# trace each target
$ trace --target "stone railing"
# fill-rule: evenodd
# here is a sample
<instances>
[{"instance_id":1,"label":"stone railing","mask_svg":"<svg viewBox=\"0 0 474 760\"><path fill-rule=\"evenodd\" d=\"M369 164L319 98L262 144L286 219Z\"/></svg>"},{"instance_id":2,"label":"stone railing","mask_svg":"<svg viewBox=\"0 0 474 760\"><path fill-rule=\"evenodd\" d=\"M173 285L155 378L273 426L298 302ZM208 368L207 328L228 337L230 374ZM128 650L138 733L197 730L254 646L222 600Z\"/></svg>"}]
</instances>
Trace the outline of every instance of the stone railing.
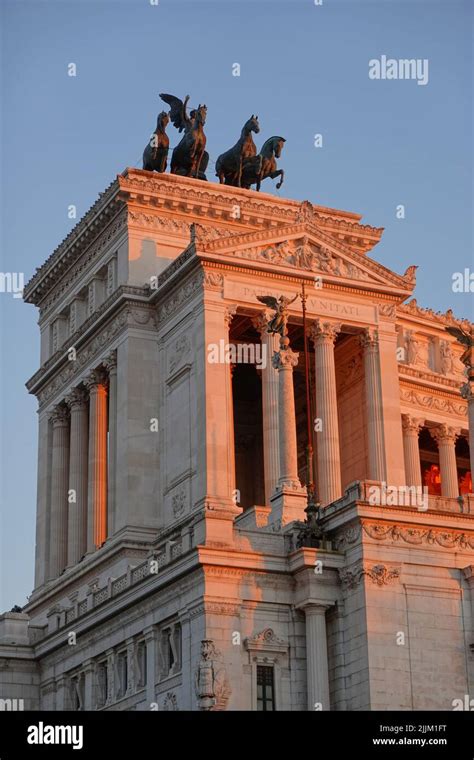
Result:
<instances>
[{"instance_id":1,"label":"stone railing","mask_svg":"<svg viewBox=\"0 0 474 760\"><path fill-rule=\"evenodd\" d=\"M74 602L72 606L64 608L56 603L48 612L48 625L44 627L44 636L69 625L92 610L119 596L132 587L143 582L151 576L157 576L163 568L180 557L184 553L192 549L189 533L186 537L178 536L174 539L169 538L163 543L152 551L147 559L136 566L129 566L126 572L116 578L109 578L105 586L99 587L92 587L85 598Z\"/></svg>"}]
</instances>

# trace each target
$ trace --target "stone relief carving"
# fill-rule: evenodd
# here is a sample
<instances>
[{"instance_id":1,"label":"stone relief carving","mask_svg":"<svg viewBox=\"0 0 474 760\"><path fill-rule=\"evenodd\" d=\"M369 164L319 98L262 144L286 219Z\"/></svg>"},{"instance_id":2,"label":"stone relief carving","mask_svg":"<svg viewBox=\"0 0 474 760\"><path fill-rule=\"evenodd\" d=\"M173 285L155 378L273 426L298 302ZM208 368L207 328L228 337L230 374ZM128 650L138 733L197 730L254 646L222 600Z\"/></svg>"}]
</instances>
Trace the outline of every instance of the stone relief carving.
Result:
<instances>
[{"instance_id":1,"label":"stone relief carving","mask_svg":"<svg viewBox=\"0 0 474 760\"><path fill-rule=\"evenodd\" d=\"M163 711L179 711L179 709L176 694L172 692L168 692L165 697L163 703Z\"/></svg>"},{"instance_id":2,"label":"stone relief carving","mask_svg":"<svg viewBox=\"0 0 474 760\"><path fill-rule=\"evenodd\" d=\"M445 548L470 549L474 549L474 534L464 533L456 531L448 531L419 528L406 528L393 524L388 526L370 523L363 523L362 527L368 537L381 541L390 541L394 542L402 540L406 543L414 545L428 544L441 546Z\"/></svg>"},{"instance_id":3,"label":"stone relief carving","mask_svg":"<svg viewBox=\"0 0 474 760\"><path fill-rule=\"evenodd\" d=\"M400 387L400 396L401 400L418 406L463 417L467 415L467 406L445 398L441 398L422 393L406 388Z\"/></svg>"},{"instance_id":4,"label":"stone relief carving","mask_svg":"<svg viewBox=\"0 0 474 760\"><path fill-rule=\"evenodd\" d=\"M390 568L383 564L378 564L371 567L366 566L362 563L353 567L340 569L339 574L343 589L353 589L357 587L365 576L376 585L381 586L387 585L400 577L400 568L394 567Z\"/></svg>"},{"instance_id":5,"label":"stone relief carving","mask_svg":"<svg viewBox=\"0 0 474 760\"><path fill-rule=\"evenodd\" d=\"M232 255L242 258L260 260L282 265L291 266L312 271L332 274L351 279L368 281L371 275L350 261L333 253L326 247L322 245L317 246L309 241L306 236L297 241L285 241L260 249L252 248L232 251Z\"/></svg>"},{"instance_id":6,"label":"stone relief carving","mask_svg":"<svg viewBox=\"0 0 474 760\"><path fill-rule=\"evenodd\" d=\"M171 350L169 362L169 368L170 372L174 372L177 367L188 357L191 351L191 344L188 335L184 333L176 340Z\"/></svg>"},{"instance_id":7,"label":"stone relief carving","mask_svg":"<svg viewBox=\"0 0 474 760\"><path fill-rule=\"evenodd\" d=\"M183 486L172 496L172 509L174 517L176 518L182 515L185 511L187 505L186 490Z\"/></svg>"},{"instance_id":8,"label":"stone relief carving","mask_svg":"<svg viewBox=\"0 0 474 760\"><path fill-rule=\"evenodd\" d=\"M198 702L199 709L203 711L222 711L226 709L231 691L226 671L222 661L222 656L212 640L205 639L201 643L201 656L197 667L195 671L195 690Z\"/></svg>"}]
</instances>

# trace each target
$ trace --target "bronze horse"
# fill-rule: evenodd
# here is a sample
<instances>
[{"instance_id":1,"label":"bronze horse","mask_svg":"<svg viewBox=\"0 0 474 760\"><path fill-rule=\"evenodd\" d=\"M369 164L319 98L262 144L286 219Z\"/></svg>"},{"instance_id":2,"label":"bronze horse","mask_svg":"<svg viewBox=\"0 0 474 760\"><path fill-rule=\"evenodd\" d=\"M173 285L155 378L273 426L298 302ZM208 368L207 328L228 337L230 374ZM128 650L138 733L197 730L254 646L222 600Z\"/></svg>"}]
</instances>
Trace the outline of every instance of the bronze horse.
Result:
<instances>
[{"instance_id":1,"label":"bronze horse","mask_svg":"<svg viewBox=\"0 0 474 760\"><path fill-rule=\"evenodd\" d=\"M279 136L273 136L267 140L262 147L260 155L248 158L244 163L242 173L241 186L246 189L250 189L252 184L257 184L256 190L259 192L262 180L268 177L272 178L281 177L280 181L277 183L276 188L279 189L283 183L284 173L282 169L278 170L276 161L275 159L280 157L283 146L286 140Z\"/></svg>"},{"instance_id":2,"label":"bronze horse","mask_svg":"<svg viewBox=\"0 0 474 760\"><path fill-rule=\"evenodd\" d=\"M143 169L163 173L167 167L167 159L169 148L169 139L165 131L170 119L168 113L163 111L158 115L156 128L144 150L143 155Z\"/></svg>"},{"instance_id":3,"label":"bronze horse","mask_svg":"<svg viewBox=\"0 0 474 760\"><path fill-rule=\"evenodd\" d=\"M252 132L258 133L260 129L257 116L252 115L242 128L240 138L234 146L219 156L216 163L216 175L221 183L240 187L244 161L252 157L256 156L256 147L252 136Z\"/></svg>"},{"instance_id":4,"label":"bronze horse","mask_svg":"<svg viewBox=\"0 0 474 760\"><path fill-rule=\"evenodd\" d=\"M206 139L203 129L206 119L207 107L199 105L197 109L192 110L188 117L187 112L188 95L183 102L175 96L161 93L160 97L170 106L170 117L173 124L180 132L184 130L184 134L179 144L174 148L171 161L171 173L202 179L206 180L205 171L209 158L209 154L205 151Z\"/></svg>"}]
</instances>

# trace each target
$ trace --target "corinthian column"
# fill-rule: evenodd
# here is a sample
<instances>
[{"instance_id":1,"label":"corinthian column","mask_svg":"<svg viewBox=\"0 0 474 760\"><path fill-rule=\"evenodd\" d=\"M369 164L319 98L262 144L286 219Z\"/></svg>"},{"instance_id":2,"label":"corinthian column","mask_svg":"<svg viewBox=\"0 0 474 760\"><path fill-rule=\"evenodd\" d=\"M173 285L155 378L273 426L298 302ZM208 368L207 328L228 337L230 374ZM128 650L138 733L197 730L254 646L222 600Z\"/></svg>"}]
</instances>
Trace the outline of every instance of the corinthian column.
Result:
<instances>
[{"instance_id":1,"label":"corinthian column","mask_svg":"<svg viewBox=\"0 0 474 760\"><path fill-rule=\"evenodd\" d=\"M360 343L364 350L365 387L366 395L369 463L368 476L370 480L386 481L386 466L384 440L383 413L383 406L380 376L379 349L379 341L377 331L367 327L360 337Z\"/></svg>"},{"instance_id":2,"label":"corinthian column","mask_svg":"<svg viewBox=\"0 0 474 760\"><path fill-rule=\"evenodd\" d=\"M334 351L334 343L341 328L340 324L325 322L318 319L312 325L310 329L310 336L314 342L315 356L316 415L321 421L321 429L317 434L318 493L322 506L326 505L341 497L341 477L336 385Z\"/></svg>"},{"instance_id":3,"label":"corinthian column","mask_svg":"<svg viewBox=\"0 0 474 760\"><path fill-rule=\"evenodd\" d=\"M272 366L272 358L279 348L279 334L270 334L267 329L270 314L264 311L252 320L254 326L260 334L263 352L263 357L266 361L261 371L262 377L262 406L263 428L264 468L265 502L268 505L277 485L279 477L279 414L278 410L279 384L279 378L278 371Z\"/></svg>"},{"instance_id":4,"label":"corinthian column","mask_svg":"<svg viewBox=\"0 0 474 760\"><path fill-rule=\"evenodd\" d=\"M108 413L109 435L108 470L107 520L107 536L113 535L114 531L114 523L116 504L116 462L117 440L117 356L116 351L112 351L107 357L104 364L108 372L109 385L108 396Z\"/></svg>"},{"instance_id":5,"label":"corinthian column","mask_svg":"<svg viewBox=\"0 0 474 760\"><path fill-rule=\"evenodd\" d=\"M464 384L461 389L461 396L466 399L468 403L468 415L469 437L470 459L470 465L471 477L473 481L473 492L474 490L474 376Z\"/></svg>"},{"instance_id":6,"label":"corinthian column","mask_svg":"<svg viewBox=\"0 0 474 760\"><path fill-rule=\"evenodd\" d=\"M58 405L54 408L52 416L53 431L52 442L51 487L50 555L49 574L50 578L57 578L66 567L67 559L67 523L68 489L69 445L69 431L68 408L62 405Z\"/></svg>"},{"instance_id":7,"label":"corinthian column","mask_svg":"<svg viewBox=\"0 0 474 760\"><path fill-rule=\"evenodd\" d=\"M280 338L281 350L273 355L272 361L273 367L278 370L279 388L279 455L280 473L278 483L278 488L287 487L291 489L302 488L298 478L296 422L293 383L293 369L298 363L299 354L292 351L287 338Z\"/></svg>"},{"instance_id":8,"label":"corinthian column","mask_svg":"<svg viewBox=\"0 0 474 760\"><path fill-rule=\"evenodd\" d=\"M89 553L100 547L106 538L107 503L107 391L105 374L98 370L93 370L86 379L85 383L89 391L89 449L88 472L88 508L87 531L87 549Z\"/></svg>"},{"instance_id":9,"label":"corinthian column","mask_svg":"<svg viewBox=\"0 0 474 760\"><path fill-rule=\"evenodd\" d=\"M424 423L424 419L416 419L407 414L402 414L402 419L403 441L405 469L406 485L413 486L422 487L422 480L420 459L418 437L419 439L419 433Z\"/></svg>"},{"instance_id":10,"label":"corinthian column","mask_svg":"<svg viewBox=\"0 0 474 760\"><path fill-rule=\"evenodd\" d=\"M85 553L87 546L87 518L88 482L87 478L88 464L88 409L86 393L79 389L74 389L68 396L66 400L70 410L71 419L70 430L69 490L68 507L68 544L67 561L68 567L76 565Z\"/></svg>"},{"instance_id":11,"label":"corinthian column","mask_svg":"<svg viewBox=\"0 0 474 760\"><path fill-rule=\"evenodd\" d=\"M457 469L455 449L455 442L460 433L460 429L452 427L444 423L434 428L430 428L430 432L438 444L441 482L441 495L450 498L457 498L459 495L459 489Z\"/></svg>"}]
</instances>

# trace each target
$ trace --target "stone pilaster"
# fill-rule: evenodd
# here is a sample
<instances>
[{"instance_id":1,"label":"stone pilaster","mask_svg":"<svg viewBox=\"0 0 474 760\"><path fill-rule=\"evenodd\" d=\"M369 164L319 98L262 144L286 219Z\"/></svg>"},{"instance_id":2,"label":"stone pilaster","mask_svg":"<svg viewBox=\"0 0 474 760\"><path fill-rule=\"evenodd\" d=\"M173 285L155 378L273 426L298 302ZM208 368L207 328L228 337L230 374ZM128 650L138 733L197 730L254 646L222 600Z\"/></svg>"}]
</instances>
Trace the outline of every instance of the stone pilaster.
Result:
<instances>
[{"instance_id":1,"label":"stone pilaster","mask_svg":"<svg viewBox=\"0 0 474 760\"><path fill-rule=\"evenodd\" d=\"M424 420L413 417L407 414L402 414L402 423L406 484L408 486L422 487L422 481L421 468L418 439L420 431L424 424Z\"/></svg>"},{"instance_id":2,"label":"stone pilaster","mask_svg":"<svg viewBox=\"0 0 474 760\"><path fill-rule=\"evenodd\" d=\"M59 405L54 408L52 416L53 434L52 438L51 493L50 542L50 553L49 572L50 578L57 578L65 568L67 563L67 533L68 529L67 522L68 499L69 461L69 424L68 409L63 405Z\"/></svg>"},{"instance_id":3,"label":"stone pilaster","mask_svg":"<svg viewBox=\"0 0 474 760\"><path fill-rule=\"evenodd\" d=\"M318 604L308 604L303 607L305 613L306 631L307 692L308 700L308 710L330 710L327 642L326 619L325 615L327 606Z\"/></svg>"},{"instance_id":4,"label":"stone pilaster","mask_svg":"<svg viewBox=\"0 0 474 760\"><path fill-rule=\"evenodd\" d=\"M156 660L156 629L152 627L144 630L144 634L146 649L146 696L148 709L155 700Z\"/></svg>"},{"instance_id":5,"label":"stone pilaster","mask_svg":"<svg viewBox=\"0 0 474 760\"><path fill-rule=\"evenodd\" d=\"M383 403L380 377L379 344L378 332L370 328L366 328L360 339L364 354L365 384L367 415L368 447L368 479L378 481L387 481L387 472L385 454L383 416Z\"/></svg>"},{"instance_id":6,"label":"stone pilaster","mask_svg":"<svg viewBox=\"0 0 474 760\"><path fill-rule=\"evenodd\" d=\"M108 373L109 384L108 391L108 419L109 431L108 476L107 481L108 485L107 504L107 536L110 537L115 532L114 523L116 504L116 470L117 448L117 358L116 351L112 351L104 361L104 365Z\"/></svg>"},{"instance_id":7,"label":"stone pilaster","mask_svg":"<svg viewBox=\"0 0 474 760\"><path fill-rule=\"evenodd\" d=\"M459 495L459 489L457 469L455 449L455 442L460 433L460 429L452 427L444 423L436 427L430 428L430 432L438 444L441 482L441 492L442 496L450 498L457 498Z\"/></svg>"},{"instance_id":8,"label":"stone pilaster","mask_svg":"<svg viewBox=\"0 0 474 760\"><path fill-rule=\"evenodd\" d=\"M262 407L263 429L264 468L265 502L268 505L278 483L279 477L279 372L274 368L271 360L275 352L278 352L279 344L279 335L268 333L267 327L270 315L265 311L253 319L253 324L260 334L262 346L266 353L267 363L261 370L262 382Z\"/></svg>"},{"instance_id":9,"label":"stone pilaster","mask_svg":"<svg viewBox=\"0 0 474 760\"><path fill-rule=\"evenodd\" d=\"M77 564L86 552L87 544L88 458L88 405L86 393L79 389L75 389L67 396L66 401L70 409L70 449L69 472L68 523L68 537L67 566L71 567Z\"/></svg>"},{"instance_id":10,"label":"stone pilaster","mask_svg":"<svg viewBox=\"0 0 474 760\"><path fill-rule=\"evenodd\" d=\"M90 553L101 546L106 537L107 503L107 397L106 378L104 373L98 370L93 370L86 379L85 383L89 391L89 448L88 471L88 508L87 531L87 552Z\"/></svg>"},{"instance_id":11,"label":"stone pilaster","mask_svg":"<svg viewBox=\"0 0 474 760\"><path fill-rule=\"evenodd\" d=\"M310 328L310 336L314 342L315 356L316 415L321 421L322 430L317 433L318 471L317 491L322 505L326 505L341 497L341 479L339 437L334 350L335 340L341 328L341 324L324 321L317 319Z\"/></svg>"}]
</instances>

